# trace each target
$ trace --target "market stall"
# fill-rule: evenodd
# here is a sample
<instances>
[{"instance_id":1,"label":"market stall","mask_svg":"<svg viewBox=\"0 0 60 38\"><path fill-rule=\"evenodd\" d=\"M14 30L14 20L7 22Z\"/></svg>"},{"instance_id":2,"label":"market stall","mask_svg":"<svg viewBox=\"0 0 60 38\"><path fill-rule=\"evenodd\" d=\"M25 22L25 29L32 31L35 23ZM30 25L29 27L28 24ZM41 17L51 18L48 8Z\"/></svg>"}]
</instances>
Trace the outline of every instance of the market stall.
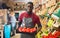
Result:
<instances>
[{"instance_id":1,"label":"market stall","mask_svg":"<svg viewBox=\"0 0 60 38\"><path fill-rule=\"evenodd\" d=\"M47 1L47 3L45 3L46 7L45 10L43 9L42 10L44 10L43 12L37 12L37 15L39 15L40 16L40 20L42 25L42 28L40 32L38 32L36 36L37 38L56 38L59 37L60 35L56 33L56 31L59 31L59 30L57 30L58 27L60 29L59 26L60 26L60 22L58 22L60 20L60 17L59 14L60 12L59 12L60 10L58 9L60 6L58 2L56 2L56 0L53 0L53 3L51 2L52 0ZM54 35L55 35L55 33L57 34L56 37ZM41 13L43 13L41 14ZM46 9L47 9L47 10ZM40 13L40 14L39 14ZM43 14L43 15L42 15ZM42 19L43 19L43 20ZM55 33L54 32L55 32ZM54 33L54 34L53 33Z\"/></svg>"}]
</instances>

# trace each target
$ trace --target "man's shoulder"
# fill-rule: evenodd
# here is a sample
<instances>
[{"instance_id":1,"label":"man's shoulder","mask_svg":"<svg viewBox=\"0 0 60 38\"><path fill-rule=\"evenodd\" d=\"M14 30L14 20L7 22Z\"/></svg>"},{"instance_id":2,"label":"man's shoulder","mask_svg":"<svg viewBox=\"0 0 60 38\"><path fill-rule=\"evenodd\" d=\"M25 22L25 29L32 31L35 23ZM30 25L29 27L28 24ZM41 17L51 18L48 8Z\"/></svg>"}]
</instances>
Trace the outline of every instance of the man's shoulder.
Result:
<instances>
[{"instance_id":1,"label":"man's shoulder","mask_svg":"<svg viewBox=\"0 0 60 38\"><path fill-rule=\"evenodd\" d=\"M36 17L40 17L34 13L32 14Z\"/></svg>"},{"instance_id":2,"label":"man's shoulder","mask_svg":"<svg viewBox=\"0 0 60 38\"><path fill-rule=\"evenodd\" d=\"M26 14L26 11L24 11L19 14L22 15Z\"/></svg>"}]
</instances>

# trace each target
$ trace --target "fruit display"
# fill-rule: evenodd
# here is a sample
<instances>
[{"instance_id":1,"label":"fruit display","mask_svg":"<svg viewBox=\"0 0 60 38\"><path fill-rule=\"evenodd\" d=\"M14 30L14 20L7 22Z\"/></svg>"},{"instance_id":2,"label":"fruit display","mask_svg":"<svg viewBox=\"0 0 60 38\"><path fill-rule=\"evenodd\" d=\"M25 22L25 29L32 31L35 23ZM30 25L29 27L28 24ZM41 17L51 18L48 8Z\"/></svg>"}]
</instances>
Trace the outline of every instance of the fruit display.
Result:
<instances>
[{"instance_id":1,"label":"fruit display","mask_svg":"<svg viewBox=\"0 0 60 38\"><path fill-rule=\"evenodd\" d=\"M45 15L47 13L47 9L46 8L41 11L41 15Z\"/></svg>"},{"instance_id":2,"label":"fruit display","mask_svg":"<svg viewBox=\"0 0 60 38\"><path fill-rule=\"evenodd\" d=\"M55 9L57 6L57 5L53 6L48 10L49 15L50 14L52 14Z\"/></svg>"},{"instance_id":3,"label":"fruit display","mask_svg":"<svg viewBox=\"0 0 60 38\"><path fill-rule=\"evenodd\" d=\"M36 35L37 38L60 38L60 31L59 30L56 30L60 26L60 3L56 3L56 4L54 4L54 5L52 4L52 6L49 4L48 5L50 5L50 6L48 6L48 9L47 8L45 10L44 9L41 9L45 11L41 11L41 12L39 12L39 16L40 16L40 22L41 22L42 28L41 31L38 32ZM53 1L53 0L50 0ZM41 14L41 13L43 13ZM46 18L47 17L47 18ZM59 28L60 29L60 28ZM55 31L56 30L56 31Z\"/></svg>"},{"instance_id":4,"label":"fruit display","mask_svg":"<svg viewBox=\"0 0 60 38\"><path fill-rule=\"evenodd\" d=\"M58 8L54 14L55 15L58 17L60 17L59 13L60 15L60 8Z\"/></svg>"},{"instance_id":5,"label":"fruit display","mask_svg":"<svg viewBox=\"0 0 60 38\"><path fill-rule=\"evenodd\" d=\"M49 28L50 27L53 25L54 21L51 19L50 18L47 24Z\"/></svg>"}]
</instances>

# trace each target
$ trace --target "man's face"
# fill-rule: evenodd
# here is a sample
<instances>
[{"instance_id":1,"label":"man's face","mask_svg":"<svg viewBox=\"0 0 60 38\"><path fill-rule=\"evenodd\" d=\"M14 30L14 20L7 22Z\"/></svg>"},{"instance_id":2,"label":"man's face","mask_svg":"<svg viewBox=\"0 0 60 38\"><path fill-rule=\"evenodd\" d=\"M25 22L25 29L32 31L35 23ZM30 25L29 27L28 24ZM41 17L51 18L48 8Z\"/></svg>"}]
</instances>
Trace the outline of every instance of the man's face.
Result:
<instances>
[{"instance_id":1,"label":"man's face","mask_svg":"<svg viewBox=\"0 0 60 38\"><path fill-rule=\"evenodd\" d=\"M27 8L26 8L28 13L31 13L33 8L33 5L31 4L27 4Z\"/></svg>"}]
</instances>

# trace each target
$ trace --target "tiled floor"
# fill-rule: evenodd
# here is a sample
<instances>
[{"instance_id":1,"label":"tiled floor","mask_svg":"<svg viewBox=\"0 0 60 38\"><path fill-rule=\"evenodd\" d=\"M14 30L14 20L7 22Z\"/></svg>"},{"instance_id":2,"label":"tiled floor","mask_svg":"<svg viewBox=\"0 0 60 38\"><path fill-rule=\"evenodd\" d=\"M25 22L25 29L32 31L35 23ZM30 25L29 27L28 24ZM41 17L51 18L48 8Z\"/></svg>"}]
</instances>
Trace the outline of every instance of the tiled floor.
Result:
<instances>
[{"instance_id":1,"label":"tiled floor","mask_svg":"<svg viewBox=\"0 0 60 38\"><path fill-rule=\"evenodd\" d=\"M16 34L15 36L11 37L12 38L20 38L20 34Z\"/></svg>"}]
</instances>

